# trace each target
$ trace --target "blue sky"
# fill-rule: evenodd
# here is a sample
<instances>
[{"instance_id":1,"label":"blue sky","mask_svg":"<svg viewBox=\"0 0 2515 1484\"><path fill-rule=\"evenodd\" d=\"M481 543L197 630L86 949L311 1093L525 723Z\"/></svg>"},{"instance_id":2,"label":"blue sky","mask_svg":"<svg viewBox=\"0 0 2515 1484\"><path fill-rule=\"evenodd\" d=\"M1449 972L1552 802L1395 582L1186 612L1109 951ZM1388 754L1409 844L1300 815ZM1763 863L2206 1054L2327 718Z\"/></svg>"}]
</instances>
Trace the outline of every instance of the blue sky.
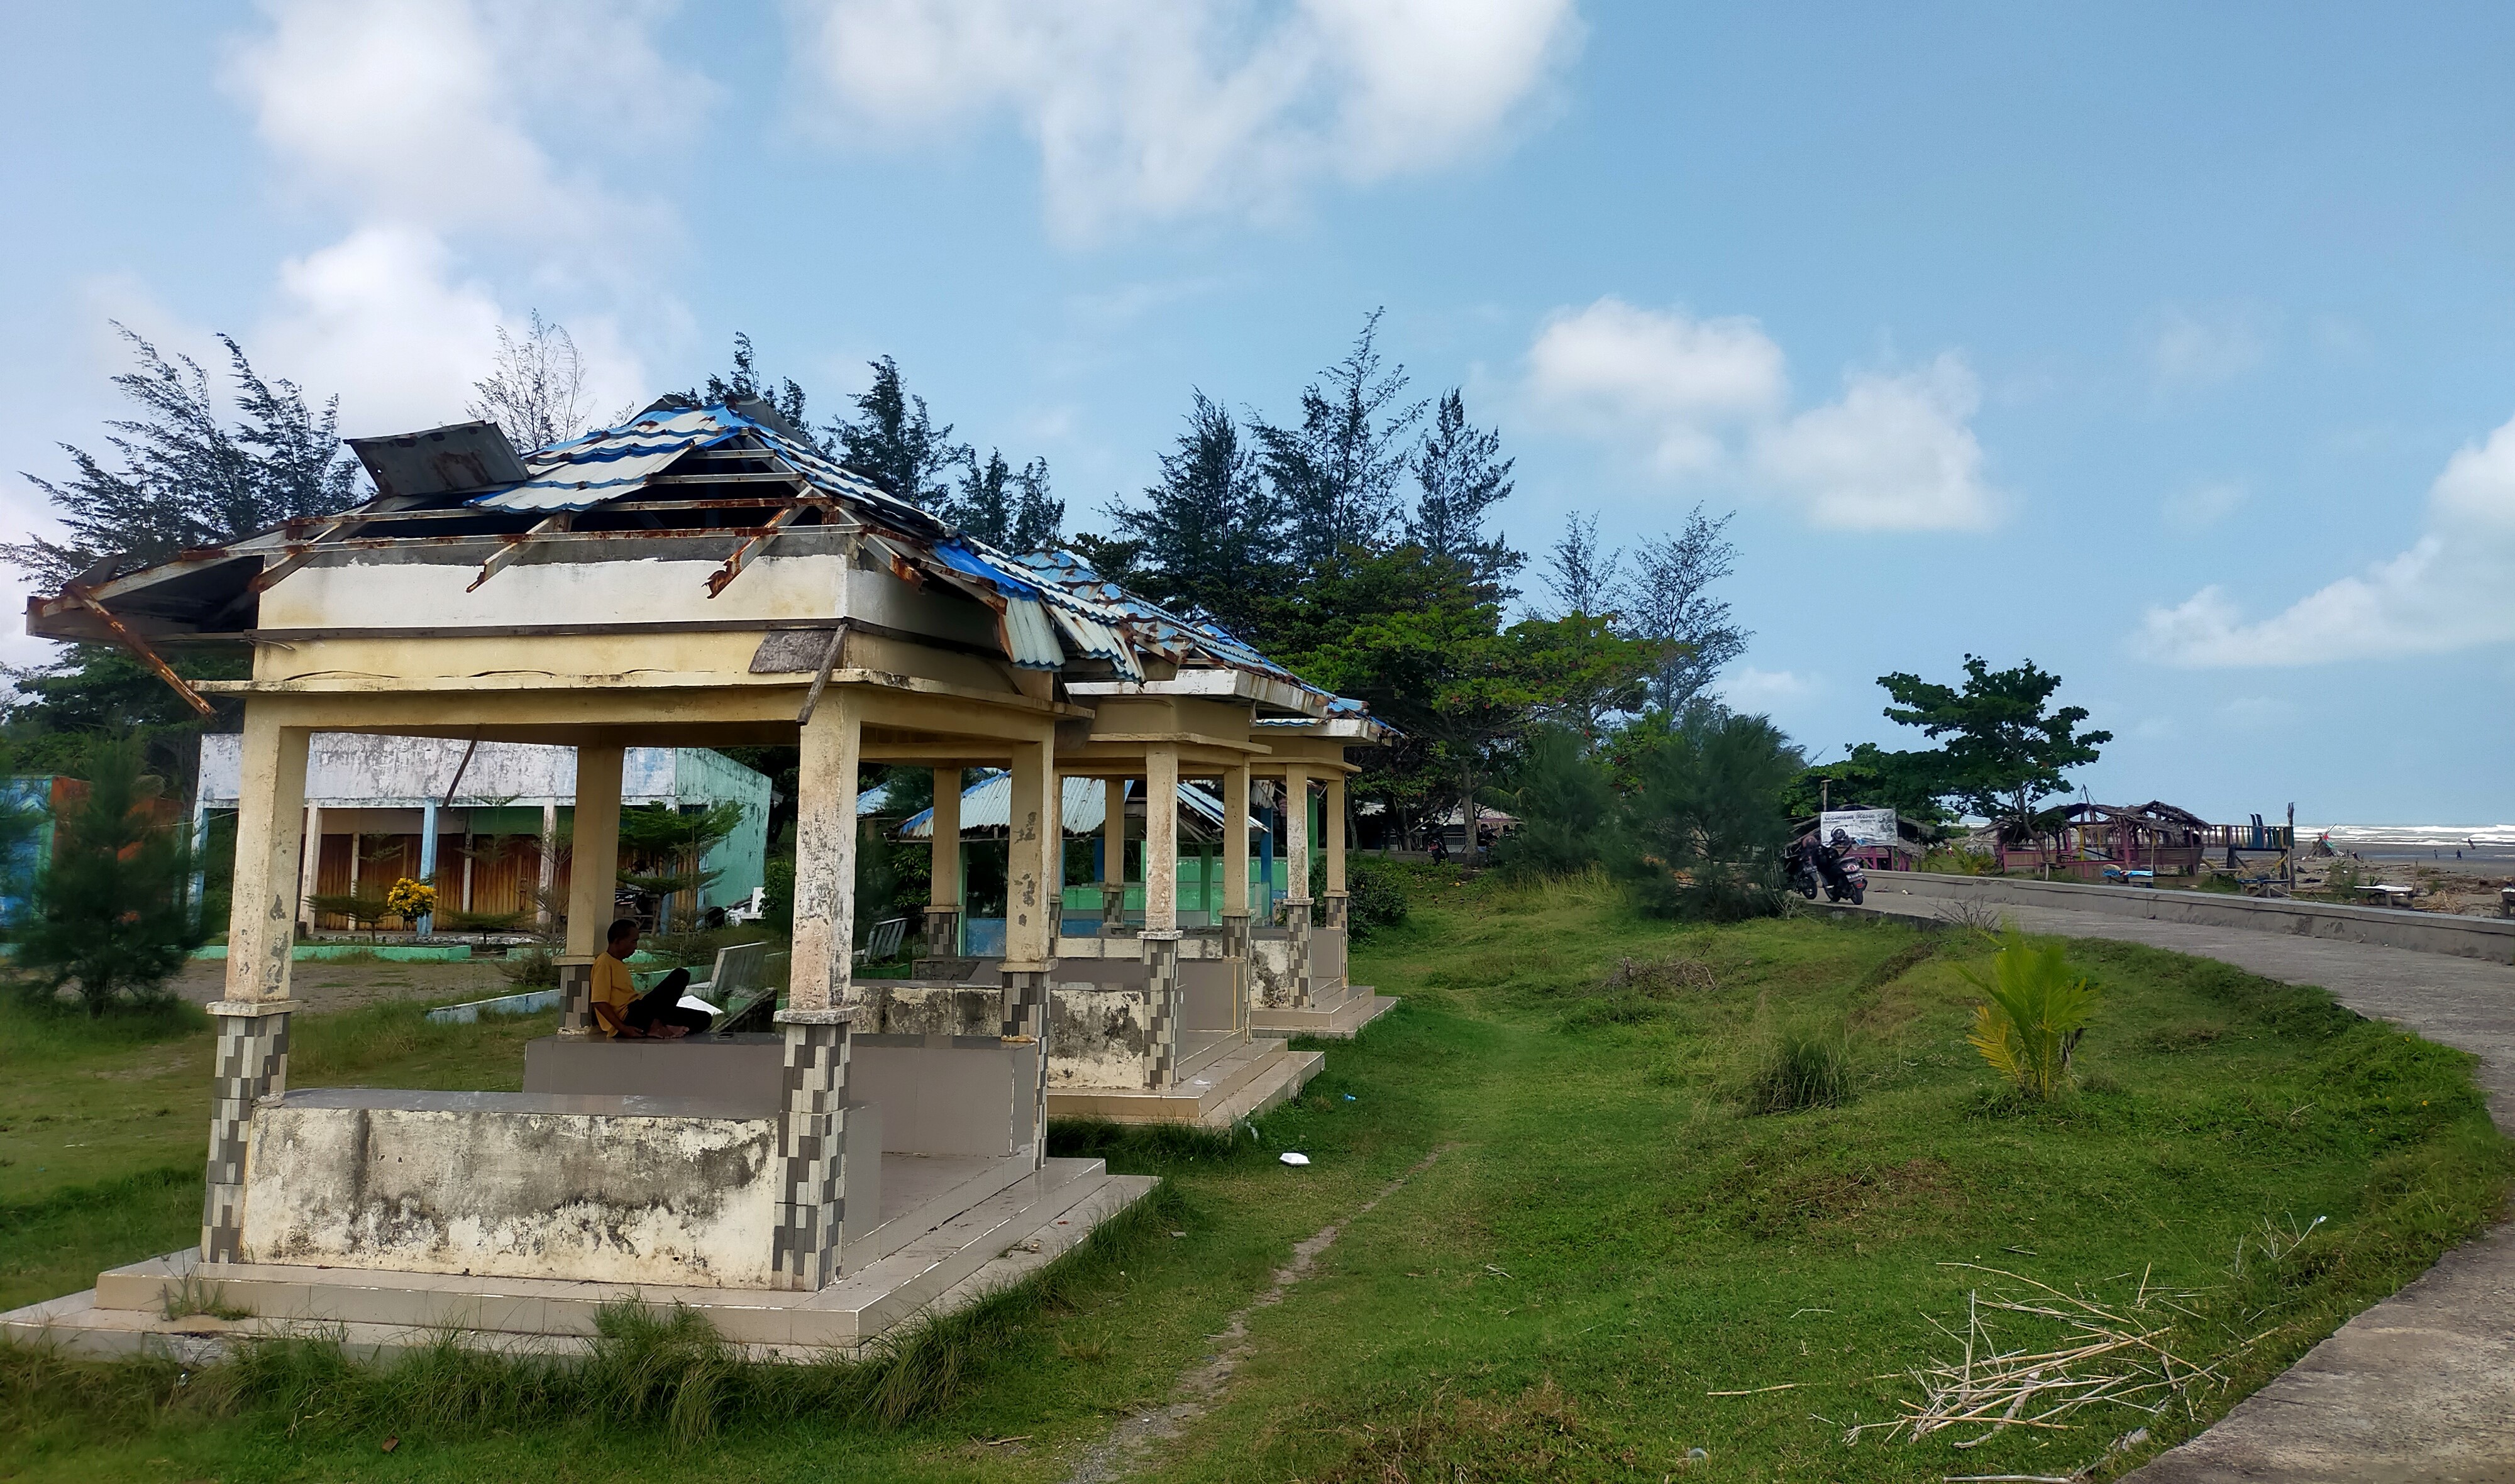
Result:
<instances>
[{"instance_id":1,"label":"blue sky","mask_svg":"<svg viewBox=\"0 0 2515 1484\"><path fill-rule=\"evenodd\" d=\"M109 318L196 353L213 330L237 334L265 370L343 396L345 431L374 433L456 419L498 326L541 309L585 346L606 412L718 367L736 328L829 410L885 351L965 438L1048 459L1077 526L1147 479L1194 387L1274 412L1382 305L1386 347L1426 394L1456 384L1520 461L1504 526L1534 551L1577 509L1626 540L1671 527L1695 502L1738 513L1732 600L1756 637L1727 685L1816 750L1895 737L1874 678L1892 669L1950 679L1966 651L2053 668L2117 739L2082 780L2097 795L2327 821L2476 823L2515 817L2515 14L2500 8L1712 8L1521 0L1072 3L792 0L782 5L41 6L10 0L0 105L15 230L0 235L0 470L59 474L55 440L97 441L120 359ZM22 528L41 505L10 477L0 517Z\"/></svg>"}]
</instances>

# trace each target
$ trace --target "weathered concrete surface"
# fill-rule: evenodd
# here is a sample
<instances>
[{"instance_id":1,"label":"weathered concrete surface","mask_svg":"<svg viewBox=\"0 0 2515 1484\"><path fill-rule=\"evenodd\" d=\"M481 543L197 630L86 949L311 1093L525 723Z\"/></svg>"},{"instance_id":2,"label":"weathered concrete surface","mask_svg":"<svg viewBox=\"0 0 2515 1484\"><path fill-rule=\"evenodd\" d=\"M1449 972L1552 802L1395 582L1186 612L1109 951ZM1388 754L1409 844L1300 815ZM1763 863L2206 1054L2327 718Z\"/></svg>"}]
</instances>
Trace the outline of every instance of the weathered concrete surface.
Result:
<instances>
[{"instance_id":1,"label":"weathered concrete surface","mask_svg":"<svg viewBox=\"0 0 2515 1484\"><path fill-rule=\"evenodd\" d=\"M1054 1010L1050 1031L1050 1085L1053 1088L1084 1087L1136 1089L1143 1088L1152 1039L1145 990L1110 988L1091 981L1067 981L1051 985Z\"/></svg>"},{"instance_id":2,"label":"weathered concrete surface","mask_svg":"<svg viewBox=\"0 0 2515 1484\"><path fill-rule=\"evenodd\" d=\"M2277 1480L2307 1484L2465 1484L2515 1480L2515 1227L2503 1222L2445 1257L2412 1285L2363 1312L2203 1434L2127 1476L2141 1484L2231 1484ZM2456 956L2244 928L2161 921L2002 901L1998 909L2024 931L2132 941L2228 963L2271 978L2328 988L2350 1008L2481 1056L2476 1075L2499 1128L2515 1130L2515 968ZM1944 899L1880 888L1882 874L1873 877L1869 906L1889 914L1930 918Z\"/></svg>"},{"instance_id":3,"label":"weathered concrete surface","mask_svg":"<svg viewBox=\"0 0 2515 1484\"><path fill-rule=\"evenodd\" d=\"M2286 933L2515 964L2515 921L2288 899L2263 899L2194 891L1880 871L1870 876L1870 890L1946 899L1961 898L2184 924Z\"/></svg>"},{"instance_id":4,"label":"weathered concrete surface","mask_svg":"<svg viewBox=\"0 0 2515 1484\"><path fill-rule=\"evenodd\" d=\"M341 1090L299 1093L255 1111L245 1184L241 1262L712 1287L768 1286L778 1183L778 1125L773 1119L552 1111L576 1099L532 1094L438 1093Z\"/></svg>"}]
</instances>

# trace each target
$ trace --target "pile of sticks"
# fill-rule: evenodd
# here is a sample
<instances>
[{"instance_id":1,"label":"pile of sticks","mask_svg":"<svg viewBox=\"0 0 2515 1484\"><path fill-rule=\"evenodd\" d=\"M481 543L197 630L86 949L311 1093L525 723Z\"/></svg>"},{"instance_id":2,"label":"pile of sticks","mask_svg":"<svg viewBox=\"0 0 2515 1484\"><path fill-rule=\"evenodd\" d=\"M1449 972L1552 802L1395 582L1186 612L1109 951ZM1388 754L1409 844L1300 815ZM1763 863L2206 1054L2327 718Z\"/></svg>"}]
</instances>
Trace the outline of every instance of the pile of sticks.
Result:
<instances>
[{"instance_id":1,"label":"pile of sticks","mask_svg":"<svg viewBox=\"0 0 2515 1484\"><path fill-rule=\"evenodd\" d=\"M2023 1286L2024 1293L1969 1293L1962 1335L1932 1318L1931 1323L1961 1347L1961 1358L1903 1372L1917 1384L1921 1399L1899 1401L1904 1414L1888 1421L1850 1425L1843 1440L1852 1445L1872 1431L1890 1442L1900 1433L1913 1443L1950 1428L1965 1428L1973 1435L1952 1442L1957 1449L1976 1447L2013 1427L2069 1431L2075 1415L2090 1407L2123 1407L2156 1418L2179 1402L2188 1409L2197 1390L2225 1385L2225 1377L2213 1367L2184 1359L2166 1344L2174 1324L2160 1311L2191 1312L2180 1301L2194 1296L2155 1290L2143 1275L2136 1298L2125 1305L2107 1304L1999 1269L1977 1269ZM2001 1348L1991 1325L2000 1315L2028 1316L2060 1323L2063 1335L2037 1347Z\"/></svg>"}]
</instances>

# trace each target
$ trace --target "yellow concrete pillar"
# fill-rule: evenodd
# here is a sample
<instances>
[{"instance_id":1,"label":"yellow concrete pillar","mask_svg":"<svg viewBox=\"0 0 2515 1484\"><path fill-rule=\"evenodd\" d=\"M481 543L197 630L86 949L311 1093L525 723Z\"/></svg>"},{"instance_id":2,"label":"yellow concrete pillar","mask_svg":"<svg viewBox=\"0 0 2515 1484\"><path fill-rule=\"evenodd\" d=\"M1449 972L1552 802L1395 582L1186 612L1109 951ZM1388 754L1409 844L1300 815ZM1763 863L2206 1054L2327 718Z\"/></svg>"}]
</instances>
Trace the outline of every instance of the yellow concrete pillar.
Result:
<instances>
[{"instance_id":1,"label":"yellow concrete pillar","mask_svg":"<svg viewBox=\"0 0 2515 1484\"><path fill-rule=\"evenodd\" d=\"M1246 918L1250 911L1250 839L1251 770L1245 763L1225 769L1222 780L1224 889L1223 914Z\"/></svg>"},{"instance_id":2,"label":"yellow concrete pillar","mask_svg":"<svg viewBox=\"0 0 2515 1484\"><path fill-rule=\"evenodd\" d=\"M1346 777L1340 770L1326 773L1324 781L1324 809L1326 892L1332 896L1343 896L1346 891Z\"/></svg>"},{"instance_id":3,"label":"yellow concrete pillar","mask_svg":"<svg viewBox=\"0 0 2515 1484\"><path fill-rule=\"evenodd\" d=\"M285 1092L292 959L303 835L309 728L281 726L267 703L248 701L241 743L238 838L232 888L226 998L207 1007L217 1028L212 1124L209 1136L200 1251L205 1263L232 1262L240 1255L244 1164L255 1107L263 1097Z\"/></svg>"},{"instance_id":4,"label":"yellow concrete pillar","mask_svg":"<svg viewBox=\"0 0 2515 1484\"><path fill-rule=\"evenodd\" d=\"M609 925L614 919L618 865L618 839L624 750L616 746L582 746L578 748L564 946L558 967L562 1035L589 1035L595 1028L591 998L592 962L602 952ZM556 804L547 805L542 863L545 901L556 879L557 844Z\"/></svg>"},{"instance_id":5,"label":"yellow concrete pillar","mask_svg":"<svg viewBox=\"0 0 2515 1484\"><path fill-rule=\"evenodd\" d=\"M856 804L861 751L861 704L850 687L832 686L802 728L798 783L797 856L789 1007L794 1011L822 1011L849 1008L857 831Z\"/></svg>"},{"instance_id":6,"label":"yellow concrete pillar","mask_svg":"<svg viewBox=\"0 0 2515 1484\"><path fill-rule=\"evenodd\" d=\"M588 961L602 952L608 928L614 919L618 867L618 842L625 751L616 746L580 746L577 757L565 947L567 958Z\"/></svg>"},{"instance_id":7,"label":"yellow concrete pillar","mask_svg":"<svg viewBox=\"0 0 2515 1484\"><path fill-rule=\"evenodd\" d=\"M1101 882L1104 887L1123 886L1126 879L1124 867L1124 846L1126 839L1126 779L1121 776L1101 779L1104 795L1104 819L1102 831L1102 861Z\"/></svg>"},{"instance_id":8,"label":"yellow concrete pillar","mask_svg":"<svg viewBox=\"0 0 2515 1484\"><path fill-rule=\"evenodd\" d=\"M1176 929L1176 899L1178 759L1175 748L1156 746L1146 753L1146 822L1143 846L1143 867L1146 932L1171 932Z\"/></svg>"},{"instance_id":9,"label":"yellow concrete pillar","mask_svg":"<svg viewBox=\"0 0 2515 1484\"><path fill-rule=\"evenodd\" d=\"M322 836L322 809L310 804L304 806L301 824L303 846L300 859L297 919L311 934L314 925L311 899L317 890Z\"/></svg>"},{"instance_id":10,"label":"yellow concrete pillar","mask_svg":"<svg viewBox=\"0 0 2515 1484\"><path fill-rule=\"evenodd\" d=\"M1053 746L1042 741L1012 748L1010 811L1006 968L1045 972L1051 966L1060 901L1062 829L1061 791L1053 768Z\"/></svg>"},{"instance_id":11,"label":"yellow concrete pillar","mask_svg":"<svg viewBox=\"0 0 2515 1484\"><path fill-rule=\"evenodd\" d=\"M238 823L224 1000L239 1004L283 1001L289 999L291 953L306 874L300 870L308 809L304 800L311 729L278 725L268 709L248 703L242 738Z\"/></svg>"},{"instance_id":12,"label":"yellow concrete pillar","mask_svg":"<svg viewBox=\"0 0 2515 1484\"><path fill-rule=\"evenodd\" d=\"M928 957L952 957L958 955L961 881L961 798L963 773L959 768L933 768L933 801L929 902L925 915L926 949Z\"/></svg>"},{"instance_id":13,"label":"yellow concrete pillar","mask_svg":"<svg viewBox=\"0 0 2515 1484\"><path fill-rule=\"evenodd\" d=\"M1101 919L1098 935L1104 938L1119 936L1125 926L1125 873L1124 866L1126 779L1122 777L1102 778L1104 817L1101 840L1101 865L1100 880Z\"/></svg>"},{"instance_id":14,"label":"yellow concrete pillar","mask_svg":"<svg viewBox=\"0 0 2515 1484\"><path fill-rule=\"evenodd\" d=\"M1284 785L1284 808L1286 817L1287 901L1305 904L1311 899L1308 774L1300 764L1286 764Z\"/></svg>"}]
</instances>

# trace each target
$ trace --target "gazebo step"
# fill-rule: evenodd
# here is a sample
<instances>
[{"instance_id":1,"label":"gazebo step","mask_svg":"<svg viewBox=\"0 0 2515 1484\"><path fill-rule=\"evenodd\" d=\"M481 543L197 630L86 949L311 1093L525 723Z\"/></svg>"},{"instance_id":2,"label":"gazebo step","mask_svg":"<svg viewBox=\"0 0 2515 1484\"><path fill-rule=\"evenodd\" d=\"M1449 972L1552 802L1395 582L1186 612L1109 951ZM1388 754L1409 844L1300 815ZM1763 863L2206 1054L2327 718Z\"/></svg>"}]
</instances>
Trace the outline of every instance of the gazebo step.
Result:
<instances>
[{"instance_id":1,"label":"gazebo step","mask_svg":"<svg viewBox=\"0 0 2515 1484\"><path fill-rule=\"evenodd\" d=\"M1297 1093L1325 1065L1323 1052L1284 1051L1272 1040L1253 1040L1235 1045L1230 1053L1173 1087L1159 1091L1082 1087L1051 1089L1048 1104L1051 1118L1102 1119L1123 1123L1189 1123L1217 1130L1280 1104Z\"/></svg>"},{"instance_id":2,"label":"gazebo step","mask_svg":"<svg viewBox=\"0 0 2515 1484\"><path fill-rule=\"evenodd\" d=\"M1362 1028L1396 1007L1398 998L1374 994L1370 986L1356 986L1354 996L1332 1008L1279 1009L1259 1010L1252 1012L1252 1034L1258 1037L1281 1038L1311 1036L1329 1039L1352 1039Z\"/></svg>"}]
</instances>

